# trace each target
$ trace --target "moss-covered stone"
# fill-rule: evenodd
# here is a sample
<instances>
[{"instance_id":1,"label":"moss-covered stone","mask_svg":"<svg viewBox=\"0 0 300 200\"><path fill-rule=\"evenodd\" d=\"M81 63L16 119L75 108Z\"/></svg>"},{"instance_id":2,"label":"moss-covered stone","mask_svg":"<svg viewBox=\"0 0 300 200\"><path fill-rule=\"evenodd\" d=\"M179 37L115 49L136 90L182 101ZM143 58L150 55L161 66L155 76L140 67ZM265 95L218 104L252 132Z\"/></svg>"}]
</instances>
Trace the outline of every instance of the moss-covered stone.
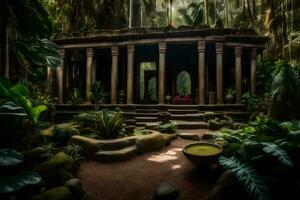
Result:
<instances>
[{"instance_id":1,"label":"moss-covered stone","mask_svg":"<svg viewBox=\"0 0 300 200\"><path fill-rule=\"evenodd\" d=\"M165 142L162 134L156 132L151 134L142 136L136 136L136 144L138 153L142 153L150 151L157 150L165 146Z\"/></svg>"},{"instance_id":2,"label":"moss-covered stone","mask_svg":"<svg viewBox=\"0 0 300 200\"><path fill-rule=\"evenodd\" d=\"M124 138L115 139L107 140L99 140L99 150L119 150L130 146L135 145L135 138L133 137L128 137Z\"/></svg>"},{"instance_id":3,"label":"moss-covered stone","mask_svg":"<svg viewBox=\"0 0 300 200\"><path fill-rule=\"evenodd\" d=\"M208 120L215 119L216 115L216 113L212 112L205 112L204 115L205 120Z\"/></svg>"},{"instance_id":4,"label":"moss-covered stone","mask_svg":"<svg viewBox=\"0 0 300 200\"><path fill-rule=\"evenodd\" d=\"M94 159L99 160L97 161L109 162L122 161L127 160L131 158L136 154L137 150L136 145L128 147L119 150L107 151L103 151L101 150L94 155Z\"/></svg>"},{"instance_id":5,"label":"moss-covered stone","mask_svg":"<svg viewBox=\"0 0 300 200\"><path fill-rule=\"evenodd\" d=\"M72 192L66 187L62 186L63 187L57 187L49 190L41 194L35 196L30 199L32 200L72 200L73 198Z\"/></svg>"},{"instance_id":6,"label":"moss-covered stone","mask_svg":"<svg viewBox=\"0 0 300 200\"><path fill-rule=\"evenodd\" d=\"M208 123L208 129L211 130L218 130L222 128L223 126L224 128L224 124L215 120L209 120Z\"/></svg>"},{"instance_id":7,"label":"moss-covered stone","mask_svg":"<svg viewBox=\"0 0 300 200\"><path fill-rule=\"evenodd\" d=\"M43 147L38 147L34 148L28 151L24 152L25 157L28 159L35 159L39 158L42 154L46 153L48 151Z\"/></svg>"},{"instance_id":8,"label":"moss-covered stone","mask_svg":"<svg viewBox=\"0 0 300 200\"><path fill-rule=\"evenodd\" d=\"M161 134L163 135L163 139L165 143L166 146L170 145L172 141L173 140L177 138L177 135L175 134Z\"/></svg>"},{"instance_id":9,"label":"moss-covered stone","mask_svg":"<svg viewBox=\"0 0 300 200\"><path fill-rule=\"evenodd\" d=\"M41 174L51 174L55 172L60 168L66 167L67 165L71 166L75 165L75 161L69 156L63 152L58 152L60 153L55 154L51 159L42 163L37 166L36 166L35 170Z\"/></svg>"},{"instance_id":10,"label":"moss-covered stone","mask_svg":"<svg viewBox=\"0 0 300 200\"><path fill-rule=\"evenodd\" d=\"M86 155L92 155L98 151L99 151L100 147L101 141L96 139L86 137L78 135L73 135L75 136L72 136L68 143L70 144L74 144L78 145L82 147L82 153Z\"/></svg>"}]
</instances>

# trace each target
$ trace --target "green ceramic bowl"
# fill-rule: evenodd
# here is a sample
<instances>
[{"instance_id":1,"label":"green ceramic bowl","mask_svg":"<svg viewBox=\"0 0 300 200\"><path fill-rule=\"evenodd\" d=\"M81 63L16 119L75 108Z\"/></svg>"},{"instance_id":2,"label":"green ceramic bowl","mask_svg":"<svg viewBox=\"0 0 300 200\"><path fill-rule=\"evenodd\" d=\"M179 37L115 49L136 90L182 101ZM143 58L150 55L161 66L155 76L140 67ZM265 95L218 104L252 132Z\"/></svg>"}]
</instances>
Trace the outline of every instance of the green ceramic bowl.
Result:
<instances>
[{"instance_id":1,"label":"green ceramic bowl","mask_svg":"<svg viewBox=\"0 0 300 200\"><path fill-rule=\"evenodd\" d=\"M220 155L223 151L222 147L219 146L215 144L206 142L199 142L197 143L193 143L188 145L183 148L183 152L186 158L191 162L196 165L200 167L207 167L216 163L217 163L218 159Z\"/></svg>"}]
</instances>

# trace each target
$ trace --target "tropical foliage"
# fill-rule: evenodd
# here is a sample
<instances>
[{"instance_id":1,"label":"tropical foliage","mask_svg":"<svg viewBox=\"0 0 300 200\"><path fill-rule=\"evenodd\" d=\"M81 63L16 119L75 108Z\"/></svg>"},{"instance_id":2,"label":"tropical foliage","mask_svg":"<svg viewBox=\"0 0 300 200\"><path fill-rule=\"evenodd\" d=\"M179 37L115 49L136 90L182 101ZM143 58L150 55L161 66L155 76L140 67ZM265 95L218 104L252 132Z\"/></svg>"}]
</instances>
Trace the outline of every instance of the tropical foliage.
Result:
<instances>
[{"instance_id":1,"label":"tropical foliage","mask_svg":"<svg viewBox=\"0 0 300 200\"><path fill-rule=\"evenodd\" d=\"M272 195L271 189L275 185L279 183L283 173L288 176L290 174L287 172L295 167L295 163L299 161L295 154L300 146L299 134L300 126L299 121L289 122L282 122L266 117L257 117L256 121L251 122L247 127L235 131L225 130L221 131L217 136L218 140L224 140L226 144L224 147L225 156L220 157L219 163L225 168L231 170L231 171L254 199L271 199ZM281 172L276 170L281 169Z\"/></svg>"}]
</instances>

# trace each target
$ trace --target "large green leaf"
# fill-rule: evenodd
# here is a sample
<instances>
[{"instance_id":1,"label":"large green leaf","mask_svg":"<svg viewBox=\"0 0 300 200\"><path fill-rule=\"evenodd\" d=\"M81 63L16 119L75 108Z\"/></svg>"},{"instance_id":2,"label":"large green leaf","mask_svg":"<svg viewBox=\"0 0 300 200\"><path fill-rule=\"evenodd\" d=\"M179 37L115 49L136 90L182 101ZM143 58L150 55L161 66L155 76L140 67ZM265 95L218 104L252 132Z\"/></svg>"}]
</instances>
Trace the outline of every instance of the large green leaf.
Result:
<instances>
[{"instance_id":1,"label":"large green leaf","mask_svg":"<svg viewBox=\"0 0 300 200\"><path fill-rule=\"evenodd\" d=\"M6 148L4 149L0 149L0 166L5 167L9 166L13 166L19 164L23 162L25 158L24 157L22 154L13 149Z\"/></svg>"},{"instance_id":2,"label":"large green leaf","mask_svg":"<svg viewBox=\"0 0 300 200\"><path fill-rule=\"evenodd\" d=\"M28 172L24 171L19 173L14 176L1 176L0 179L0 194L2 194L14 192L19 190L26 186L38 184L41 180L41 178L39 174L35 172Z\"/></svg>"},{"instance_id":3,"label":"large green leaf","mask_svg":"<svg viewBox=\"0 0 300 200\"><path fill-rule=\"evenodd\" d=\"M42 105L35 107L32 104L28 97L29 96L29 92L27 88L24 85L20 84L13 86L10 85L8 80L4 77L0 76L0 96L3 96L12 101L16 104L21 106L25 111L32 123L35 124L37 123L39 118L40 114L46 110L47 110L47 106Z\"/></svg>"}]
</instances>

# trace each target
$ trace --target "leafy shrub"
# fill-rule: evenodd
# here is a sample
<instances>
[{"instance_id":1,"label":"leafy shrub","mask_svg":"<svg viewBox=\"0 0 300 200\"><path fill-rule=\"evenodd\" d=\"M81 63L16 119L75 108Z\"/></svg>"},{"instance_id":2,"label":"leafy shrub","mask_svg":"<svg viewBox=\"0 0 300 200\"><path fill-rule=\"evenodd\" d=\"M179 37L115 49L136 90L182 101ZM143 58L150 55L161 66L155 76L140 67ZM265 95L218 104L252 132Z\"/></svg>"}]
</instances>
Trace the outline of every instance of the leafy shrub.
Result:
<instances>
[{"instance_id":1,"label":"leafy shrub","mask_svg":"<svg viewBox=\"0 0 300 200\"><path fill-rule=\"evenodd\" d=\"M295 160L291 153L296 151L300 142L300 122L282 122L266 117L258 117L255 121L251 122L247 127L234 131L226 129L217 134L217 139L225 141L224 151L225 155L219 159L219 163L225 168L231 170L233 173L254 199L270 199L271 194L270 189L276 180L282 177L283 169L292 169L294 166ZM276 167L282 169L280 172L276 171Z\"/></svg>"},{"instance_id":2,"label":"leafy shrub","mask_svg":"<svg viewBox=\"0 0 300 200\"><path fill-rule=\"evenodd\" d=\"M82 95L78 88L73 88L73 89L69 94L69 99L68 103L72 104L76 104L74 105L82 103L83 101Z\"/></svg>"},{"instance_id":3,"label":"leafy shrub","mask_svg":"<svg viewBox=\"0 0 300 200\"><path fill-rule=\"evenodd\" d=\"M121 114L122 113L116 112L101 111L96 113L95 113L97 117L97 120L95 124L94 129L97 130L101 138L110 139L118 137L119 133L122 131L123 125L123 118Z\"/></svg>"},{"instance_id":4,"label":"leafy shrub","mask_svg":"<svg viewBox=\"0 0 300 200\"><path fill-rule=\"evenodd\" d=\"M175 133L177 129L177 124L173 122L168 122L170 123L161 124L156 127L155 126L155 130L160 132L163 133Z\"/></svg>"},{"instance_id":5,"label":"leafy shrub","mask_svg":"<svg viewBox=\"0 0 300 200\"><path fill-rule=\"evenodd\" d=\"M75 115L73 118L74 121L78 124L83 127L94 127L97 120L97 114L93 113L80 113L82 114Z\"/></svg>"}]
</instances>

